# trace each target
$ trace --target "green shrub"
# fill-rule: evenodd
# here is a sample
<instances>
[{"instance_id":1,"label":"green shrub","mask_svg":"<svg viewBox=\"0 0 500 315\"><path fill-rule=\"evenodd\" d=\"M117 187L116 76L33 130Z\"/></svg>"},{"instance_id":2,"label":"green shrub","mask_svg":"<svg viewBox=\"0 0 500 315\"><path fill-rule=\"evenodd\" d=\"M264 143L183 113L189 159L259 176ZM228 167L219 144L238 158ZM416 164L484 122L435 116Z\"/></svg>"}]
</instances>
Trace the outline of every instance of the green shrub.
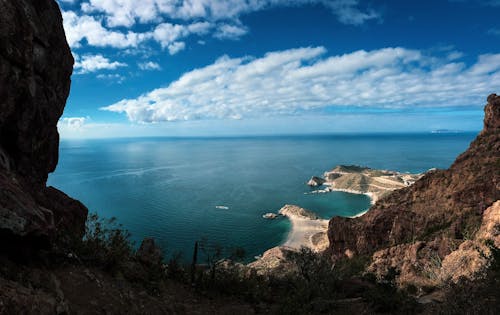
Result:
<instances>
[{"instance_id":1,"label":"green shrub","mask_svg":"<svg viewBox=\"0 0 500 315\"><path fill-rule=\"evenodd\" d=\"M101 218L95 213L89 215L86 223L85 234L82 240L76 246L77 255L86 263L102 267L107 270L117 271L124 263L129 261L134 256L134 245L130 238L130 233L117 223L116 218L106 219Z\"/></svg>"}]
</instances>

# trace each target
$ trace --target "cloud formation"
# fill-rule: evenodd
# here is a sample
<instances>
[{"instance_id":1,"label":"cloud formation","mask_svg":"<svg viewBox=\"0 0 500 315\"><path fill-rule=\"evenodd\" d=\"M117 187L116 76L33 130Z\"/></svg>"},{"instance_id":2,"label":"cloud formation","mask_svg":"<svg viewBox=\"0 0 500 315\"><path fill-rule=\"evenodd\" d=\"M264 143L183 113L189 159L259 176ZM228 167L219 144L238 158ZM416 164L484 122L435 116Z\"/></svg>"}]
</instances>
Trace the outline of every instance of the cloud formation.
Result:
<instances>
[{"instance_id":1,"label":"cloud formation","mask_svg":"<svg viewBox=\"0 0 500 315\"><path fill-rule=\"evenodd\" d=\"M138 65L139 69L144 70L151 70L149 71L156 70L160 70L162 69L160 65L158 63L150 61L146 62L144 62L138 63Z\"/></svg>"},{"instance_id":2,"label":"cloud formation","mask_svg":"<svg viewBox=\"0 0 500 315\"><path fill-rule=\"evenodd\" d=\"M99 71L100 70L114 70L120 67L126 67L127 64L116 61L112 61L100 54L94 55L85 55L81 57L75 53L74 55L75 61L74 68L77 74L81 74Z\"/></svg>"},{"instance_id":3,"label":"cloud formation","mask_svg":"<svg viewBox=\"0 0 500 315\"><path fill-rule=\"evenodd\" d=\"M186 73L166 87L156 89L135 99L126 99L101 109L128 115L129 121L145 123L182 120L211 119L237 119L267 115L292 115L299 112L323 110L337 106L378 107L400 108L466 106L482 104L485 95L499 88L494 84L500 81L500 54L481 55L475 63L469 66L453 58L426 55L419 51L397 47L366 51L361 50L346 54L327 57L325 47L307 47L268 53L260 58L247 57L239 58L221 57L212 64Z\"/></svg>"},{"instance_id":4,"label":"cloud formation","mask_svg":"<svg viewBox=\"0 0 500 315\"><path fill-rule=\"evenodd\" d=\"M82 129L87 119L86 117L66 117L61 119L60 119L58 123L58 128L61 129L76 131Z\"/></svg>"},{"instance_id":5,"label":"cloud formation","mask_svg":"<svg viewBox=\"0 0 500 315\"><path fill-rule=\"evenodd\" d=\"M137 23L150 23L159 21L164 17L186 20L203 19L210 21L237 20L241 15L274 7L297 6L312 4L320 4L330 9L340 22L347 24L361 24L368 20L378 18L378 13L372 10L360 10L359 0L240 0L182 0L178 1L164 0L146 0L142 1L130 0L90 0L82 2L81 10L87 13L104 13L106 17L106 23L111 27L123 26L130 27Z\"/></svg>"},{"instance_id":6,"label":"cloud formation","mask_svg":"<svg viewBox=\"0 0 500 315\"><path fill-rule=\"evenodd\" d=\"M209 34L213 37L222 40L229 39L233 40L245 35L249 30L239 19L242 15L275 7L285 7L318 4L330 10L337 20L345 24L359 25L371 20L379 18L379 14L373 10L360 9L359 0L204 0L145 0L141 1L131 0L86 0L81 2L79 11L73 9L63 11L64 26L68 42L72 48L79 48L85 45L96 47L111 47L119 49L136 48L150 41L155 41L164 49L168 50L170 54L174 54L185 48L185 42L179 40L194 35L200 36ZM145 25L139 32L133 27L138 24ZM59 0L62 4L75 2L66 0ZM176 19L177 24L170 23Z\"/></svg>"}]
</instances>

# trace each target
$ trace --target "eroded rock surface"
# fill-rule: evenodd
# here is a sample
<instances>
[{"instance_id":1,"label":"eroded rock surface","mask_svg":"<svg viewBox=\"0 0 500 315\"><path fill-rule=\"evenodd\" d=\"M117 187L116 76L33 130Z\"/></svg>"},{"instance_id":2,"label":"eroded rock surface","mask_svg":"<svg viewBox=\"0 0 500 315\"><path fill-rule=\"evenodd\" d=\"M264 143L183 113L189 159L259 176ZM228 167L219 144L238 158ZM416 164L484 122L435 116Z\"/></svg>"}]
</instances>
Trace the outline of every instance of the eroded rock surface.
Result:
<instances>
[{"instance_id":1,"label":"eroded rock surface","mask_svg":"<svg viewBox=\"0 0 500 315\"><path fill-rule=\"evenodd\" d=\"M361 254L370 254L379 249L408 242L414 239L431 240L436 236L444 234L450 238L462 239L480 225L483 213L487 207L500 198L500 181L499 166L500 154L499 97L494 94L487 98L489 102L485 109L484 129L472 143L467 151L460 155L448 170L438 170L429 172L411 186L396 191L377 202L365 216L354 219L335 217L330 221L329 228L330 249L334 256L342 256L346 249Z\"/></svg>"},{"instance_id":2,"label":"eroded rock surface","mask_svg":"<svg viewBox=\"0 0 500 315\"><path fill-rule=\"evenodd\" d=\"M55 170L58 160L59 136L57 130L57 123L62 113L69 93L73 59L62 26L62 19L57 3L53 0L0 0L0 235L0 241L4 246L16 247L23 243L33 245L49 244L57 234L71 237L82 235L87 212L86 208L80 203L54 188L45 186L48 174Z\"/></svg>"},{"instance_id":3,"label":"eroded rock surface","mask_svg":"<svg viewBox=\"0 0 500 315\"><path fill-rule=\"evenodd\" d=\"M397 280L403 286L410 284L422 287L441 284L448 281L456 282L460 277L472 278L486 266L487 262L484 255L488 250L483 243L487 238L499 244L498 202L500 195L500 97L493 94L488 97L488 103L485 108L484 129L465 152L460 155L449 169L431 171L409 187L397 190L380 200L362 217L353 219L334 217L329 224L330 253L334 259L345 256L347 251L358 255L372 255L373 261L369 269L383 279L392 267L399 276Z\"/></svg>"}]
</instances>

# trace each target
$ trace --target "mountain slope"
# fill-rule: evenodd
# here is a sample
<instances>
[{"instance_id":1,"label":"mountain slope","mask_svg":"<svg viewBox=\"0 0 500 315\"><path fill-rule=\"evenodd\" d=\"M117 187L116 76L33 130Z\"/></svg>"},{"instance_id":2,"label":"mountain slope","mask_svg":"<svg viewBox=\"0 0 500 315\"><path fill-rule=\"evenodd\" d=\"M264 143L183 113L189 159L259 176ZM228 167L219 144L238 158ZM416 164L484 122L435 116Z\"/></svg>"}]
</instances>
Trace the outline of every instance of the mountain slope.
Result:
<instances>
[{"instance_id":1,"label":"mountain slope","mask_svg":"<svg viewBox=\"0 0 500 315\"><path fill-rule=\"evenodd\" d=\"M428 173L409 187L397 190L377 202L366 215L355 219L335 217L330 220L328 233L330 244L329 251L335 260L351 253L361 255L372 255L375 251L401 245L405 247L394 251L393 256L406 255L411 246L418 241L423 242L418 249L412 248L425 260L433 256L441 260L466 239L472 239L481 224L484 211L496 201L500 199L500 97L493 94L488 97L488 103L485 108L484 128L467 150L458 157L449 169L432 171Z\"/></svg>"}]
</instances>

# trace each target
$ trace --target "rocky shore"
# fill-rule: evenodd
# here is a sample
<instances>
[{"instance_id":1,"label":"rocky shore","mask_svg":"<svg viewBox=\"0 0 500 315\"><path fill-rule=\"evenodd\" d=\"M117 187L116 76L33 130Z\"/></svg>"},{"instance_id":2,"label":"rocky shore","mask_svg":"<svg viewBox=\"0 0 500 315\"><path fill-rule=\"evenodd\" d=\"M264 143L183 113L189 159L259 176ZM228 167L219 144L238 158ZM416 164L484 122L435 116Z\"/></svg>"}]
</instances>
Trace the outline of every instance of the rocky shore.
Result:
<instances>
[{"instance_id":1,"label":"rocky shore","mask_svg":"<svg viewBox=\"0 0 500 315\"><path fill-rule=\"evenodd\" d=\"M377 170L366 167L351 165L339 165L331 170L324 173L322 177L313 176L307 183L310 187L315 187L323 185L326 188L313 191L314 192L321 192L340 191L358 194L364 194L370 197L372 204L374 204L381 198L391 193L392 191L410 186L423 176L423 174L418 174L402 173L394 171L384 170Z\"/></svg>"},{"instance_id":2,"label":"rocky shore","mask_svg":"<svg viewBox=\"0 0 500 315\"><path fill-rule=\"evenodd\" d=\"M336 191L358 194L364 194L370 197L372 206L379 199L389 194L395 190L410 186L417 180L422 177L422 174L410 174L384 170L375 170L367 167L339 165L323 174L323 177L313 176L306 184L312 187L320 187L310 193L325 193ZM328 234L328 220L319 218L314 212L295 205L284 205L278 213L288 218L292 224L291 229L286 240L281 246L275 247L267 251L255 262L247 265L262 272L267 269L272 270L282 269L286 262L286 253L300 250L302 246L318 253L324 252L329 247ZM275 213L266 213L263 218L277 218ZM359 217L367 213L369 209L351 217L354 218Z\"/></svg>"}]
</instances>

